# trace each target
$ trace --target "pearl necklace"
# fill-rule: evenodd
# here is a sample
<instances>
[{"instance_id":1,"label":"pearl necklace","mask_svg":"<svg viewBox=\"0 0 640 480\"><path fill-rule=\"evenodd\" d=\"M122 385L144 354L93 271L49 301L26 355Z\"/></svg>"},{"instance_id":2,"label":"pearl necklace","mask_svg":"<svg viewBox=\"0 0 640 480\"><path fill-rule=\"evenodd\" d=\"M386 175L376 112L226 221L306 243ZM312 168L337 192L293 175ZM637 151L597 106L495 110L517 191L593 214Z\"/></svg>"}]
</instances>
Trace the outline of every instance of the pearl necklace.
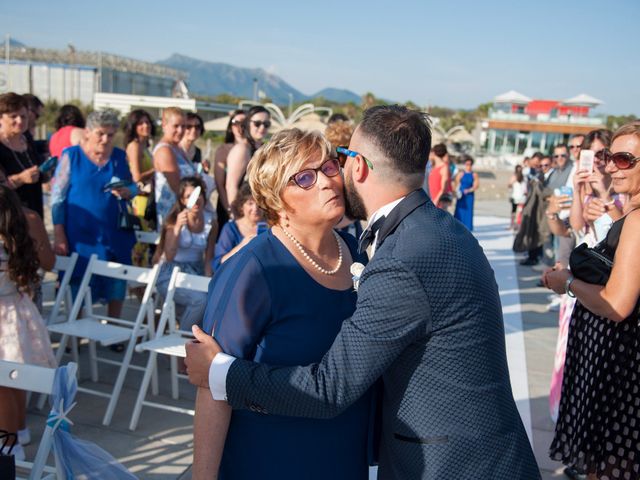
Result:
<instances>
[{"instance_id":1,"label":"pearl necklace","mask_svg":"<svg viewBox=\"0 0 640 480\"><path fill-rule=\"evenodd\" d=\"M343 258L341 242L340 242L338 234L334 231L333 231L336 241L338 248L339 254L338 263L336 267L332 270L328 270L321 267L314 259L310 257L303 245L288 231L283 227L281 227L286 236L293 242L305 259L309 261L315 269L326 275L333 275L339 271L341 267Z\"/></svg>"}]
</instances>

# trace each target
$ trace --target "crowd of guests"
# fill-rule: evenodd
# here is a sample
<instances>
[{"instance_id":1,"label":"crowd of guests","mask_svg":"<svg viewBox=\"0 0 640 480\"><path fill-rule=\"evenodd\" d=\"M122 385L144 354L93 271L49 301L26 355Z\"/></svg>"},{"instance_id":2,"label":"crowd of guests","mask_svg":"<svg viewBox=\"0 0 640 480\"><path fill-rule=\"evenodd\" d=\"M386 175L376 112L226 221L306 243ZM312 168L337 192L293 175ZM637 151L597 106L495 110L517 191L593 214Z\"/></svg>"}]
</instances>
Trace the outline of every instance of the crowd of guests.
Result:
<instances>
[{"instance_id":1,"label":"crowd of guests","mask_svg":"<svg viewBox=\"0 0 640 480\"><path fill-rule=\"evenodd\" d=\"M230 120L228 132L235 132L218 154L213 169L196 144L204 132L204 122L199 115L173 108L163 110L161 137L156 136L156 120L145 110L134 110L122 120L114 110L93 111L86 116L74 105L62 105L55 121L55 131L47 141L34 141L35 124L42 112L43 105L35 96L12 93L0 94L0 359L54 367L55 361L41 313L39 268L46 271L53 268L56 255L79 254L70 285L73 295L77 293L90 257L95 254L99 259L146 267L161 262L157 290L165 296L173 266L178 266L185 273L208 276L238 249L235 243L246 243L257 234L257 223L263 220L243 180L247 162L270 126L262 108L250 112L236 111ZM1 392L0 429L19 433L20 444L29 442L29 432L25 428L25 395L21 392L3 388ZM90 286L93 300L107 305L107 316L120 317L128 288L124 281L94 276ZM179 289L174 295L181 329L201 322L207 295ZM235 143L248 146L243 170L235 173L237 199L227 203L225 180L227 157ZM216 212L210 201L216 182L212 175L216 169L223 171L218 204L232 224L225 232L235 229L235 235L224 235L216 249L222 253L214 259L219 230ZM51 244L45 228L44 191L49 191L53 240ZM158 232L159 244L136 243L135 230ZM115 146L116 135L122 129L123 149ZM23 449L17 446L17 458L23 458Z\"/></svg>"},{"instance_id":2,"label":"crowd of guests","mask_svg":"<svg viewBox=\"0 0 640 480\"><path fill-rule=\"evenodd\" d=\"M300 286L313 279L321 302L304 306L321 312L352 283L347 265L360 256L349 233L359 238L363 227L336 206L344 188L340 166L346 157L358 158L363 168L376 169L371 161L349 147L355 126L340 114L331 118L324 136L290 129L265 142L271 122L269 112L261 105L231 113L223 147L219 147L211 165L196 144L204 132L203 118L173 107L162 111L161 134L157 136L155 119L145 110L134 110L123 120L112 110L95 111L86 116L75 106L63 105L48 143L36 142L32 133L43 106L35 97L8 93L0 95L0 359L51 366L55 364L37 300L40 283L38 269L51 270L56 256L78 252L79 260L70 285L75 296L90 257L147 267L161 262L157 291L165 295L173 266L187 273L210 276L252 240L268 230L260 244L268 261L300 265ZM559 310L560 324L556 365L550 398L552 415L558 422L551 455L567 464L571 475L591 474L595 478L638 478L637 440L640 429L640 397L637 393L640 364L638 313L640 259L633 248L640 230L640 123L634 122L616 131L596 130L554 147L552 155L537 153L516 167L510 182L512 211L510 228L517 230L514 248L528 253L522 264L544 272L540 283L554 292L549 308ZM480 185L473 158L464 154L454 166L444 143L430 149L425 185L435 206L447 211L455 205L453 216L473 231L474 194ZM0 388L3 401L0 410L0 429L21 433L21 443L29 442L24 419L24 393ZM609 262L609 272L600 284L580 276L571 257L576 245L584 244ZM128 288L124 282L97 277L91 282L92 299L106 303L109 317L119 317ZM203 322L207 295L180 289L174 294L182 330ZM254 348L259 331L237 331L261 327L248 323L226 327L230 345L240 357L250 339ZM43 188L49 188L54 239L51 246L44 227ZM259 304L268 289L250 288L260 277L233 279ZM159 245L136 243L135 229L158 233ZM290 278L273 277L269 285L290 288ZM585 153L593 153L593 168L581 168ZM291 302L276 305L280 309L301 308L292 297ZM115 146L115 136L121 128L124 140L122 149ZM327 331L322 353L338 331ZM321 251L310 255L303 245L316 245ZM211 205L211 194L217 189L217 205Z\"/></svg>"},{"instance_id":3,"label":"crowd of guests","mask_svg":"<svg viewBox=\"0 0 640 480\"><path fill-rule=\"evenodd\" d=\"M640 280L637 270L639 266L633 244L640 230L640 217L636 211L640 204L640 122L632 122L613 132L602 128L571 137L568 144L555 145L551 156L538 152L516 167L510 182L512 209L512 226L517 232L513 249L528 252L521 264L543 273L538 285L551 289L547 310L559 312L559 329L549 398L551 418L556 422L556 433L551 449L551 457L566 464L565 474L571 478L640 478L640 465L637 458L640 417L640 397L637 391L637 381L640 376L639 314ZM592 268L597 268L602 275L593 275Z\"/></svg>"},{"instance_id":4,"label":"crowd of guests","mask_svg":"<svg viewBox=\"0 0 640 480\"><path fill-rule=\"evenodd\" d=\"M474 160L469 154L463 154L457 158L459 167L451 160L447 147L443 142L432 147L427 165L425 188L435 205L448 212L455 201L454 217L466 226L469 230L473 232L473 222L475 198L475 193L480 186L478 174L473 170Z\"/></svg>"}]
</instances>

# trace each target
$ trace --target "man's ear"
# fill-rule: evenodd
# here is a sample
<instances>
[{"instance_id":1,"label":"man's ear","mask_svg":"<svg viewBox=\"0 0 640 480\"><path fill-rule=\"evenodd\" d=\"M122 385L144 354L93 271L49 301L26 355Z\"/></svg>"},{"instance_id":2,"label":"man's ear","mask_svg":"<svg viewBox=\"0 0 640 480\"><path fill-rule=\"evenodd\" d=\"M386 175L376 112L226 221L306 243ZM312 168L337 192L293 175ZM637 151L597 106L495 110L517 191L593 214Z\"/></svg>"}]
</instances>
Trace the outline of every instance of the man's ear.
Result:
<instances>
[{"instance_id":1,"label":"man's ear","mask_svg":"<svg viewBox=\"0 0 640 480\"><path fill-rule=\"evenodd\" d=\"M354 158L353 167L353 180L358 183L365 181L369 173L369 170L364 159L362 155L358 155Z\"/></svg>"}]
</instances>

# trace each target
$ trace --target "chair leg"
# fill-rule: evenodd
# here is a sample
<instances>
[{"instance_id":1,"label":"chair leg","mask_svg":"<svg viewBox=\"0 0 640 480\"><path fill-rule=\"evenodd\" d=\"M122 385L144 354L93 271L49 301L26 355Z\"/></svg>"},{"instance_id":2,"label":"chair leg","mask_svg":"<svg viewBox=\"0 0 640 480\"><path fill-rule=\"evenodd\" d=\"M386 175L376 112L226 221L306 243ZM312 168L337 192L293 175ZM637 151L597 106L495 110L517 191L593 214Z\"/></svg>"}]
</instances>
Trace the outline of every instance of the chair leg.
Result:
<instances>
[{"instance_id":1,"label":"chair leg","mask_svg":"<svg viewBox=\"0 0 640 480\"><path fill-rule=\"evenodd\" d=\"M152 375L156 368L157 353L152 351L153 352L149 352L149 357L143 378L134 408L129 427L130 431L134 431L137 427L143 405Z\"/></svg>"},{"instance_id":2,"label":"chair leg","mask_svg":"<svg viewBox=\"0 0 640 480\"><path fill-rule=\"evenodd\" d=\"M91 373L91 380L94 382L98 382L98 370L97 361L96 342L90 339L89 346L90 361Z\"/></svg>"},{"instance_id":3,"label":"chair leg","mask_svg":"<svg viewBox=\"0 0 640 480\"><path fill-rule=\"evenodd\" d=\"M171 355L170 359L171 369L171 375L172 399L178 399L179 397L178 373L177 364L177 357Z\"/></svg>"},{"instance_id":4,"label":"chair leg","mask_svg":"<svg viewBox=\"0 0 640 480\"><path fill-rule=\"evenodd\" d=\"M111 422L119 397L125 378L133 353L137 337L134 332L128 343L119 371L105 415L103 419L103 425L108 426Z\"/></svg>"},{"instance_id":5,"label":"chair leg","mask_svg":"<svg viewBox=\"0 0 640 480\"><path fill-rule=\"evenodd\" d=\"M79 365L79 343L77 337L73 337L72 340L72 355L75 363Z\"/></svg>"}]
</instances>

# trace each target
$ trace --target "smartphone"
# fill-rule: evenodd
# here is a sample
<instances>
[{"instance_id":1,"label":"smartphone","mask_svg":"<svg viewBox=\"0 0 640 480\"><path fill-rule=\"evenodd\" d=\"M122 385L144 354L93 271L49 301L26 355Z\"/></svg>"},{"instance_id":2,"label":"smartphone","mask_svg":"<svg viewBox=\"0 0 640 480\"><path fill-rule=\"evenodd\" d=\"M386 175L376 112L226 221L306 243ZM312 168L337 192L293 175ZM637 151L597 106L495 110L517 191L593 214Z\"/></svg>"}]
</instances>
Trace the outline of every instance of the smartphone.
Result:
<instances>
[{"instance_id":1,"label":"smartphone","mask_svg":"<svg viewBox=\"0 0 640 480\"><path fill-rule=\"evenodd\" d=\"M52 170L56 169L58 158L56 157L50 157L45 161L38 167L39 171L41 174L45 174Z\"/></svg>"},{"instance_id":2,"label":"smartphone","mask_svg":"<svg viewBox=\"0 0 640 480\"><path fill-rule=\"evenodd\" d=\"M595 152L591 150L580 150L580 156L579 161L578 170L584 170L589 172L593 172L594 158Z\"/></svg>"},{"instance_id":3,"label":"smartphone","mask_svg":"<svg viewBox=\"0 0 640 480\"><path fill-rule=\"evenodd\" d=\"M111 190L125 187L129 186L132 182L123 180L114 180L116 181L111 181L104 186L103 189L106 192Z\"/></svg>"},{"instance_id":4,"label":"smartphone","mask_svg":"<svg viewBox=\"0 0 640 480\"><path fill-rule=\"evenodd\" d=\"M268 226L266 222L258 222L257 227L257 234L265 233L268 229Z\"/></svg>"}]
</instances>

